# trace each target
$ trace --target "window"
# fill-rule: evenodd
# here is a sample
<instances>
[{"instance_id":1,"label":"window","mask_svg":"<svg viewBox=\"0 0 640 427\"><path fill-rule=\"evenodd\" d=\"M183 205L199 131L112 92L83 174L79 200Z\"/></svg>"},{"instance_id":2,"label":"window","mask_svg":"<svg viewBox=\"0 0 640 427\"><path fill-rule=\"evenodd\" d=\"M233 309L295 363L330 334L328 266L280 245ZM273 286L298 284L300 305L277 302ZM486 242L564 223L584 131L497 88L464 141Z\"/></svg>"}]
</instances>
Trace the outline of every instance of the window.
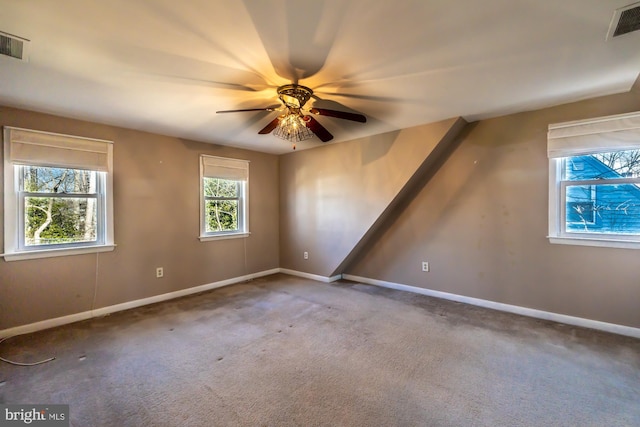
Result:
<instances>
[{"instance_id":1,"label":"window","mask_svg":"<svg viewBox=\"0 0 640 427\"><path fill-rule=\"evenodd\" d=\"M629 248L640 248L640 112L582 121L549 125L548 152L550 165L549 202L549 238L552 243L561 243Z\"/></svg>"},{"instance_id":2,"label":"window","mask_svg":"<svg viewBox=\"0 0 640 427\"><path fill-rule=\"evenodd\" d=\"M225 238L245 237L249 234L247 205L248 195L248 171L249 161L202 155L200 165L201 176L200 195L201 226L200 235L200 240L209 240Z\"/></svg>"},{"instance_id":3,"label":"window","mask_svg":"<svg viewBox=\"0 0 640 427\"><path fill-rule=\"evenodd\" d=\"M112 177L112 142L8 127L4 127L4 152L5 238L4 256L7 261L113 250Z\"/></svg>"}]
</instances>

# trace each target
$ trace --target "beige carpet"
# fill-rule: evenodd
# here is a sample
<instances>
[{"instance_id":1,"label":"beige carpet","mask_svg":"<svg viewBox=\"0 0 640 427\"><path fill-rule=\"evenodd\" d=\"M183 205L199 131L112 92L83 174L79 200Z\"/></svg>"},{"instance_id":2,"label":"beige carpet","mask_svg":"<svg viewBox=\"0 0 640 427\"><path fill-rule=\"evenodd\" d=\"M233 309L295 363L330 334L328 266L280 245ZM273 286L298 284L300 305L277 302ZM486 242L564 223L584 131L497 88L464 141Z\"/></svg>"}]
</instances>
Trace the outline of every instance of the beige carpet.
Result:
<instances>
[{"instance_id":1,"label":"beige carpet","mask_svg":"<svg viewBox=\"0 0 640 427\"><path fill-rule=\"evenodd\" d=\"M0 403L69 403L72 426L640 426L640 340L550 323L441 300L349 282L323 284L282 274L201 294L33 334L13 338L0 345L1 356L27 362L56 355L55 361L33 367L17 367L0 362Z\"/></svg>"}]
</instances>

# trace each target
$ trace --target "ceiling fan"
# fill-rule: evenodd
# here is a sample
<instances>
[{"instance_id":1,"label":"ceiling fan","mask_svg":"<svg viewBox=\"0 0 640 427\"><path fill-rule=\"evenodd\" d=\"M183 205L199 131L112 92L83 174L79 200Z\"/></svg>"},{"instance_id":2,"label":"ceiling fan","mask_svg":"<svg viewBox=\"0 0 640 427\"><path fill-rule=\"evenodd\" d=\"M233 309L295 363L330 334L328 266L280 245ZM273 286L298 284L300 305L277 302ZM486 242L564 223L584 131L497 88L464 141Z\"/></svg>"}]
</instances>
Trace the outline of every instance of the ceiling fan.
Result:
<instances>
[{"instance_id":1,"label":"ceiling fan","mask_svg":"<svg viewBox=\"0 0 640 427\"><path fill-rule=\"evenodd\" d=\"M278 137L292 142L295 150L295 143L316 136L323 142L327 142L333 139L333 135L314 118L306 113L366 123L365 115L321 108L312 108L304 109L305 104L313 94L313 90L305 86L294 84L287 84L277 88L278 97L283 104L283 108L272 108L274 107L217 111L216 113L227 113L261 111L278 111L285 112L273 120L257 133L262 134L268 134L272 132Z\"/></svg>"}]
</instances>

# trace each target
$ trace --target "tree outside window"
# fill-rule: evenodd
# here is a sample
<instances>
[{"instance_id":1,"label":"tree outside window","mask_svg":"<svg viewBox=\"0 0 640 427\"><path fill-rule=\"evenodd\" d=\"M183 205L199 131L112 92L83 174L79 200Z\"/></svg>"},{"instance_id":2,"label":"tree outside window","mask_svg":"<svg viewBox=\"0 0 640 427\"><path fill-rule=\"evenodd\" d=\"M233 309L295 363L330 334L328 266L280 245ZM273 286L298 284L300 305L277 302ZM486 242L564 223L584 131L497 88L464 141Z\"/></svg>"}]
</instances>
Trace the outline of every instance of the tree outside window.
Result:
<instances>
[{"instance_id":1,"label":"tree outside window","mask_svg":"<svg viewBox=\"0 0 640 427\"><path fill-rule=\"evenodd\" d=\"M216 178L210 178L204 177L205 210L206 216L205 220L206 228L206 232L218 232L239 231L238 215L240 198L240 182L231 180Z\"/></svg>"},{"instance_id":2,"label":"tree outside window","mask_svg":"<svg viewBox=\"0 0 640 427\"><path fill-rule=\"evenodd\" d=\"M20 196L23 208L24 220L24 246L56 245L72 243L96 242L98 235L97 227L98 223L97 175L95 171L60 168L56 168L29 166L21 166L20 187Z\"/></svg>"}]
</instances>

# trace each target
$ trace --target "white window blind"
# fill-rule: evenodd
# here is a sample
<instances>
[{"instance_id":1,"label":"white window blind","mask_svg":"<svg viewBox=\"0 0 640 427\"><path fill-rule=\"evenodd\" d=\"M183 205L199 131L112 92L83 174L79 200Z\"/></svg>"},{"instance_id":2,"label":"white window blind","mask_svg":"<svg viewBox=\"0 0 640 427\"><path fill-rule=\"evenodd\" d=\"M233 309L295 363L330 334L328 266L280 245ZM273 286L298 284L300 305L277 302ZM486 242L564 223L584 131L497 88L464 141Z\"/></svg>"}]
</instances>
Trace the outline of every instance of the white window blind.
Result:
<instances>
[{"instance_id":1,"label":"white window blind","mask_svg":"<svg viewBox=\"0 0 640 427\"><path fill-rule=\"evenodd\" d=\"M37 166L60 167L108 172L110 168L109 162L111 158L112 142L108 141L16 128L5 127L5 133L9 143L8 159L10 163L18 165L32 165Z\"/></svg>"},{"instance_id":2,"label":"white window blind","mask_svg":"<svg viewBox=\"0 0 640 427\"><path fill-rule=\"evenodd\" d=\"M203 177L216 178L239 181L248 181L249 165L249 161L245 160L223 158L210 156L201 155L202 165Z\"/></svg>"},{"instance_id":3,"label":"white window blind","mask_svg":"<svg viewBox=\"0 0 640 427\"><path fill-rule=\"evenodd\" d=\"M566 157L591 154L601 152L640 149L640 112L624 114L549 125L547 150L549 158Z\"/></svg>"}]
</instances>

